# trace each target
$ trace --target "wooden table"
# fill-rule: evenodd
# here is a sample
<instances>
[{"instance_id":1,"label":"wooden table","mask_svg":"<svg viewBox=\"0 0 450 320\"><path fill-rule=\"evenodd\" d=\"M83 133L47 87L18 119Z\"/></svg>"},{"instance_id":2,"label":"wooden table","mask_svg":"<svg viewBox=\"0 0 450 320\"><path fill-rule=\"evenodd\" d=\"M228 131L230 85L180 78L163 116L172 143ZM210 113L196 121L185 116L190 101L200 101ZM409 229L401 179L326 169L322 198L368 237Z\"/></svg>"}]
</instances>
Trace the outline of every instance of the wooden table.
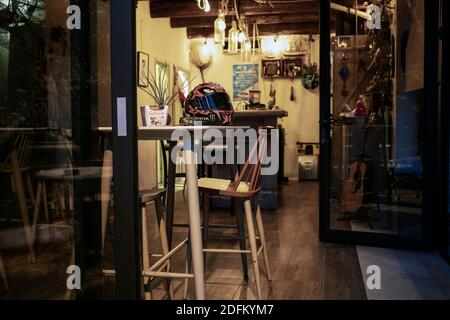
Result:
<instances>
[{"instance_id":1,"label":"wooden table","mask_svg":"<svg viewBox=\"0 0 450 320\"><path fill-rule=\"evenodd\" d=\"M198 138L201 139L205 131L209 129L219 130L224 133L227 130L248 129L248 126L241 126L237 127L227 126L165 126L161 127L142 127L138 129L138 140L156 141L160 140L175 141L172 134L177 131L181 131L190 136L190 143L184 142L184 157L186 169L186 176L188 196L189 221L193 271L196 296L197 300L205 300L204 268L202 236L200 214L198 183L196 167L197 167L194 146L196 141L194 141L194 133L198 133ZM167 217L168 237L171 238L173 221L173 214L174 184L169 182L168 195ZM98 129L100 133L112 133L112 127L102 127ZM168 162L174 168L172 161Z\"/></svg>"}]
</instances>

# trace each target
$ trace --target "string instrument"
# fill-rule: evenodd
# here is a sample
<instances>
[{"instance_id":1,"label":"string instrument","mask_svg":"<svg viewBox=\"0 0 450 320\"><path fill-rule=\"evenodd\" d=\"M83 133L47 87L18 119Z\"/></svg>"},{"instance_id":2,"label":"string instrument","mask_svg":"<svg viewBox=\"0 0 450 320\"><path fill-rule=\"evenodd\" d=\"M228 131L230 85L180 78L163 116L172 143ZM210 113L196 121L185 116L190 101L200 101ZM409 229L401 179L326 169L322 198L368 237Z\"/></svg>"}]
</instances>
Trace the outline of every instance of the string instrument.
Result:
<instances>
[{"instance_id":1,"label":"string instrument","mask_svg":"<svg viewBox=\"0 0 450 320\"><path fill-rule=\"evenodd\" d=\"M351 165L348 178L342 187L341 198L341 206L344 212L350 214L356 214L362 207L367 190L367 181L370 180L368 163L365 161L366 157L365 152L367 147L369 131L375 121L376 115L372 114L366 127L364 137L363 147L358 160Z\"/></svg>"},{"instance_id":2,"label":"string instrument","mask_svg":"<svg viewBox=\"0 0 450 320\"><path fill-rule=\"evenodd\" d=\"M310 35L309 40L308 39L309 43L308 64L303 65L303 70L302 79L301 79L303 87L308 90L312 90L316 89L319 85L320 78L319 77L318 67L316 63L312 63L311 57L312 51L311 44L315 41L312 36L313 35Z\"/></svg>"}]
</instances>

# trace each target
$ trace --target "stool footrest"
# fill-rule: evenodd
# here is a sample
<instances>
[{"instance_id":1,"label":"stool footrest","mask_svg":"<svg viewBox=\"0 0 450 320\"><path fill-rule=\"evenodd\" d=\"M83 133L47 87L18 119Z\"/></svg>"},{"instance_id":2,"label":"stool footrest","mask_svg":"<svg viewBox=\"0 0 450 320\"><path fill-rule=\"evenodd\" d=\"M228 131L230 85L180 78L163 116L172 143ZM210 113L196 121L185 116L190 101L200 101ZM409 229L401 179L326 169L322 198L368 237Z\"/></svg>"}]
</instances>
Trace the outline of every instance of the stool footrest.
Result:
<instances>
[{"instance_id":1,"label":"stool footrest","mask_svg":"<svg viewBox=\"0 0 450 320\"><path fill-rule=\"evenodd\" d=\"M250 250L246 250L230 249L203 249L203 252L206 253L224 253L235 254L239 254L243 253L250 254L251 252Z\"/></svg>"},{"instance_id":2,"label":"stool footrest","mask_svg":"<svg viewBox=\"0 0 450 320\"><path fill-rule=\"evenodd\" d=\"M143 274L143 276L147 277L168 278L192 278L195 276L192 274L181 273L167 272L148 271L144 271Z\"/></svg>"}]
</instances>

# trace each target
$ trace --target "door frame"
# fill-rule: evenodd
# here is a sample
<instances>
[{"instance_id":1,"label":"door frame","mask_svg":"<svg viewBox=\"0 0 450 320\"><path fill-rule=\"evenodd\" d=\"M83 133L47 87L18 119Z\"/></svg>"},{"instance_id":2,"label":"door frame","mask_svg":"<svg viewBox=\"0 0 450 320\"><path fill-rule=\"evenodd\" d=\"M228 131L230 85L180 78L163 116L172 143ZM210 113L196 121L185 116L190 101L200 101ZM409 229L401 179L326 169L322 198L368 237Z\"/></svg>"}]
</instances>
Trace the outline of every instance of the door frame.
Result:
<instances>
[{"instance_id":1,"label":"door frame","mask_svg":"<svg viewBox=\"0 0 450 320\"><path fill-rule=\"evenodd\" d=\"M439 176L436 169L439 162L437 137L439 136L438 125L438 74L438 39L439 23L438 19L427 19L425 25L425 111L425 128L429 128L425 133L424 140L428 142L425 146L424 165L424 198L422 232L422 237L415 237L336 230L330 229L330 206L331 148L330 130L331 126L330 112L331 98L331 69L330 54L331 50L330 37L330 0L320 0L320 66L321 70L320 89L320 139L321 143L320 166L320 191L319 195L320 203L319 237L321 241L372 246L420 250L435 248L436 236L433 232L436 226L439 206L437 204L440 197L437 192L438 186L437 182ZM425 17L438 17L439 9L439 0L426 0L425 5Z\"/></svg>"},{"instance_id":2,"label":"door frame","mask_svg":"<svg viewBox=\"0 0 450 320\"><path fill-rule=\"evenodd\" d=\"M448 231L449 225L449 160L450 151L449 149L450 141L450 131L449 127L450 119L450 93L449 76L448 72L443 72L443 70L447 70L450 66L448 59L444 59L449 56L450 32L449 21L445 19L443 12L450 10L450 2L445 0L440 0L440 32L439 32L441 47L439 48L440 52L439 62L440 64L440 89L439 118L440 134L439 138L440 148L438 172L440 172L439 188L440 192L439 212L442 214L436 231L440 236L438 245L444 257L450 261L449 251L450 241L450 236Z\"/></svg>"},{"instance_id":3,"label":"door frame","mask_svg":"<svg viewBox=\"0 0 450 320\"><path fill-rule=\"evenodd\" d=\"M116 299L141 300L142 287L139 228L140 224L139 218L138 195L137 126L136 57L136 0L110 0L111 34L112 108L113 147L114 189L115 262Z\"/></svg>"}]
</instances>

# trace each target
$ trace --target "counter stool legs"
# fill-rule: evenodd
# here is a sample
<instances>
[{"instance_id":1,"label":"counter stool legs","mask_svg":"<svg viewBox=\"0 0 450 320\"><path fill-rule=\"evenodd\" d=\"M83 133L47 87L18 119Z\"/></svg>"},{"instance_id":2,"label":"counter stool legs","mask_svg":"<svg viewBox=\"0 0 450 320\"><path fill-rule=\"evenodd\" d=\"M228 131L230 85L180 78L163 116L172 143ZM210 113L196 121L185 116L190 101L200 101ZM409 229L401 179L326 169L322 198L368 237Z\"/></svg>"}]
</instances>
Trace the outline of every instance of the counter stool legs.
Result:
<instances>
[{"instance_id":1,"label":"counter stool legs","mask_svg":"<svg viewBox=\"0 0 450 320\"><path fill-rule=\"evenodd\" d=\"M154 200L156 212L156 216L158 224L158 228L161 248L163 256L167 256L169 254L169 250L164 213L163 203L161 198L157 198L159 199ZM151 267L150 260L149 240L148 233L148 227L147 212L145 204L142 208L142 244L143 266L143 271L147 270ZM144 277L144 282L148 285L146 290L144 294L145 300L150 300L152 297L152 293L150 287L149 281L151 277ZM167 278L165 281L165 286L169 297L172 301L174 299L174 295L172 286L172 282ZM165 270L166 272L170 272L170 258L166 263Z\"/></svg>"},{"instance_id":2,"label":"counter stool legs","mask_svg":"<svg viewBox=\"0 0 450 320\"><path fill-rule=\"evenodd\" d=\"M236 199L232 199L234 208L234 213L236 221L239 240L240 250L245 251L247 250L246 243L246 238L245 227L242 210L242 204L240 199L234 198ZM248 266L247 253L242 252L241 255L242 264L243 268L244 280L248 283Z\"/></svg>"},{"instance_id":3,"label":"counter stool legs","mask_svg":"<svg viewBox=\"0 0 450 320\"><path fill-rule=\"evenodd\" d=\"M155 202L156 214L158 225L160 237L160 242L162 251L164 256L168 254L170 250L166 230L166 220L164 215L164 211L162 199L158 198ZM174 295L172 285L172 281L168 278L166 278L166 288L168 292L170 300L174 300ZM170 273L170 260L168 260L167 263L166 271Z\"/></svg>"},{"instance_id":4,"label":"counter stool legs","mask_svg":"<svg viewBox=\"0 0 450 320\"><path fill-rule=\"evenodd\" d=\"M261 210L259 205L257 202L256 207L256 221L259 235L261 244L262 251L263 253L266 271L268 280L270 281L272 280L271 275L269 264L265 234L261 215Z\"/></svg>"},{"instance_id":5,"label":"counter stool legs","mask_svg":"<svg viewBox=\"0 0 450 320\"><path fill-rule=\"evenodd\" d=\"M258 250L256 241L256 237L254 228L253 215L251 205L251 200L245 200L244 204L245 214L248 232L249 241L252 259L253 264L254 268L255 279L257 291L257 296L258 300L261 299L262 294L261 293L260 275L258 259Z\"/></svg>"}]
</instances>

